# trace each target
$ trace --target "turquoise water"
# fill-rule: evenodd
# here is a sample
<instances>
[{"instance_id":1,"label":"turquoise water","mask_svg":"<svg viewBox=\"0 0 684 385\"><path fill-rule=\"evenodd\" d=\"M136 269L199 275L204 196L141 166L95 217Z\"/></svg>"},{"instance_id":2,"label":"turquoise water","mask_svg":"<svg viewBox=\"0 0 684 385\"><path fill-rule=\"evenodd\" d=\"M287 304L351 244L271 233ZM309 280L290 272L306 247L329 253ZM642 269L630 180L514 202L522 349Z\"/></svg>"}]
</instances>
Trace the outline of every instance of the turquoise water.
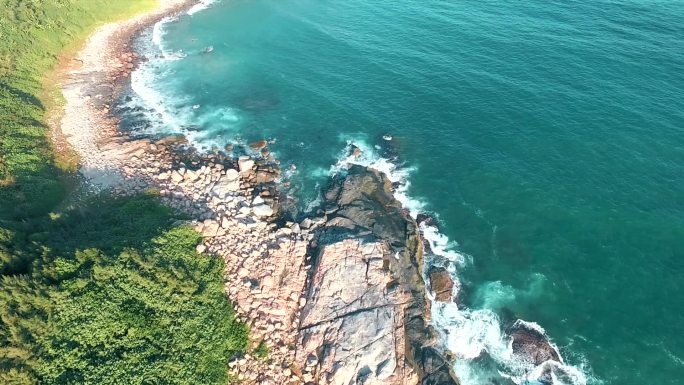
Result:
<instances>
[{"instance_id":1,"label":"turquoise water","mask_svg":"<svg viewBox=\"0 0 684 385\"><path fill-rule=\"evenodd\" d=\"M496 359L498 371L521 377L505 358L505 344L496 332L514 317L536 322L546 330L568 364L584 374L569 382L596 384L684 384L684 1L560 1L526 2L410 0L400 1L224 0L201 11L161 24L141 38L139 45L152 59L133 75L134 103L144 102L152 124L142 127L132 115L124 123L141 133L186 132L200 148L275 137L271 148L286 170L297 165L289 177L294 193L305 203L315 200L317 189L343 155L349 139L365 148L364 157L377 162L391 145L396 176L408 179L408 202L439 217L441 234L449 239L452 253L443 253L463 285L461 310L439 309L438 326L451 332L445 342L462 357L456 369L466 384L509 384L468 354L482 350Z\"/></svg>"}]
</instances>

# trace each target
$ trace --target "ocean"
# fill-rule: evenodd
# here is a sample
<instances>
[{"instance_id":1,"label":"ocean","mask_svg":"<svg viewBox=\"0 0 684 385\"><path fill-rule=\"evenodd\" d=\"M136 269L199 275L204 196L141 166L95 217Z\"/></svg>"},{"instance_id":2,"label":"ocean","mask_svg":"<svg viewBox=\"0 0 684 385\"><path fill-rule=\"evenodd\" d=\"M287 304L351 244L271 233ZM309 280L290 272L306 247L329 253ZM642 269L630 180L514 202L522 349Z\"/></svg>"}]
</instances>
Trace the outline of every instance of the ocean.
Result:
<instances>
[{"instance_id":1,"label":"ocean","mask_svg":"<svg viewBox=\"0 0 684 385\"><path fill-rule=\"evenodd\" d=\"M439 227L425 229L433 251L427 262L447 266L459 284L459 304L435 304L433 321L446 347L456 355L455 371L465 385L532 384L539 369L515 360L503 330L518 317L545 331L565 360L553 371L557 384L684 384L684 2L661 0L512 1L380 0L317 1L311 0L224 0L206 1L180 17L166 19L140 36L136 46L149 60L132 74L132 91L121 100L122 128L141 135L183 133L202 151L241 145L264 138L276 142L269 149L280 162L291 195L299 200L301 212L314 207L326 179L350 162L372 165L388 173L399 186L397 196L415 214L425 211L438 219ZM352 143L363 150L360 158L347 157Z\"/></svg>"}]
</instances>

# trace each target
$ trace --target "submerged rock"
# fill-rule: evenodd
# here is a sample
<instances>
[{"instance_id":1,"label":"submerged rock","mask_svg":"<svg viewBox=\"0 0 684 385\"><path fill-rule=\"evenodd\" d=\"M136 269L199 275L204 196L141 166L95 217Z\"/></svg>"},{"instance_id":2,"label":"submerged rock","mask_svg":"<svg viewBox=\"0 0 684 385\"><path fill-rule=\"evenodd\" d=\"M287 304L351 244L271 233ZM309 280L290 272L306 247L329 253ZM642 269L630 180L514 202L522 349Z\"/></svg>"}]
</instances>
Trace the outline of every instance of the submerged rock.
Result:
<instances>
[{"instance_id":1,"label":"submerged rock","mask_svg":"<svg viewBox=\"0 0 684 385\"><path fill-rule=\"evenodd\" d=\"M513 353L521 359L537 366L549 360L557 361L563 363L556 349L550 342L544 330L536 324L523 321L518 319L507 331L512 341L512 345Z\"/></svg>"},{"instance_id":2,"label":"submerged rock","mask_svg":"<svg viewBox=\"0 0 684 385\"><path fill-rule=\"evenodd\" d=\"M256 141L249 144L249 147L256 151L265 148L267 145L267 141L265 140L258 140L260 141Z\"/></svg>"}]
</instances>

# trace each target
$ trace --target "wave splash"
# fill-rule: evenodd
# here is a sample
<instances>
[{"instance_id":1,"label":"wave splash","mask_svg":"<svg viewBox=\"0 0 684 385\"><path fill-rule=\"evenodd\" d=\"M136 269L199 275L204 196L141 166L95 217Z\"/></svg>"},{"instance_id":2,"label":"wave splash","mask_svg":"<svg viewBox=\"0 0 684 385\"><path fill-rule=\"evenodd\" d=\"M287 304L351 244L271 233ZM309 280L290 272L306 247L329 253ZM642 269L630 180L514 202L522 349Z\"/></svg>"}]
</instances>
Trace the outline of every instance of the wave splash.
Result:
<instances>
[{"instance_id":1,"label":"wave splash","mask_svg":"<svg viewBox=\"0 0 684 385\"><path fill-rule=\"evenodd\" d=\"M208 53L206 49L195 52L186 52L169 48L165 43L164 37L170 24L178 19L170 16L162 19L151 28L143 33L137 44L137 49L145 58L138 68L131 73L131 92L126 102L120 103L124 111L134 111L135 120L142 120L142 123L136 123L134 129L137 134L151 135L182 134L191 142L204 149L224 146L228 143L232 143L242 118L237 109L228 106L202 105L193 100L192 96L179 93L177 84L178 78L173 76L173 62ZM203 1L189 10L187 14L194 14L210 6L215 1Z\"/></svg>"},{"instance_id":2,"label":"wave splash","mask_svg":"<svg viewBox=\"0 0 684 385\"><path fill-rule=\"evenodd\" d=\"M218 0L200 0L197 4L193 5L186 13L186 14L191 16L196 13L205 9L206 9L216 2Z\"/></svg>"},{"instance_id":3,"label":"wave splash","mask_svg":"<svg viewBox=\"0 0 684 385\"><path fill-rule=\"evenodd\" d=\"M514 352L512 339L507 334L497 314L491 308L470 309L453 302L447 303L435 301L434 297L428 292L432 305L432 322L442 337L443 347L456 356L454 370L463 385L482 385L494 383L516 385L587 385L588 379L585 373L588 369L586 363L577 367L564 363L556 346L551 344L561 361L549 360L537 365L520 358ZM415 218L426 211L426 203L408 195L410 184L409 177L413 169L400 162L396 156L382 156L378 154L386 149L382 146L391 145L391 137L387 136L380 145L370 146L363 140L356 138L349 139L336 164L331 167L330 174L342 173L351 164L366 166L385 173L395 188L394 195L411 214ZM472 257L455 251L457 244L441 233L437 227L423 223L419 224L423 235L430 247L426 249L424 279L428 280L427 271L433 266L445 267L451 274L454 281L453 297L457 298L460 286L456 270L467 268L472 262ZM519 320L520 325L546 336L545 330L538 324ZM489 297L499 294L497 290L489 290ZM592 383L601 383L592 377ZM496 298L489 298L494 303L498 302ZM503 289L501 295L508 296Z\"/></svg>"}]
</instances>

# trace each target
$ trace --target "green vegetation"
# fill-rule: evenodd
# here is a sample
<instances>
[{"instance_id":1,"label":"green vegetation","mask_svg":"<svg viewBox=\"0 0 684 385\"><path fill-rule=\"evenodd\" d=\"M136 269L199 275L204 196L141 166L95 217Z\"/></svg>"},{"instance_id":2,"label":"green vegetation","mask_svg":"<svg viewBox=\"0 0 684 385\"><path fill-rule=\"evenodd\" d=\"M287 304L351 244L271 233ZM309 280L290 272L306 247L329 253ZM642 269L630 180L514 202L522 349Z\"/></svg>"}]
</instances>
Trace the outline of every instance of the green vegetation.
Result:
<instances>
[{"instance_id":1,"label":"green vegetation","mask_svg":"<svg viewBox=\"0 0 684 385\"><path fill-rule=\"evenodd\" d=\"M224 294L222 277L223 267L220 259L196 254L195 247L200 239L198 233L183 225L176 226L168 208L158 205L152 196L122 199L98 197L95 201L54 221L46 222L41 232L42 246L33 263L30 276L4 276L0 288L0 384L225 384L227 380L226 364L229 358L247 348L247 329L236 318Z\"/></svg>"},{"instance_id":2,"label":"green vegetation","mask_svg":"<svg viewBox=\"0 0 684 385\"><path fill-rule=\"evenodd\" d=\"M103 22L121 18L151 7L155 0L0 0L0 122L0 218L25 219L30 216L43 215L62 200L66 189L58 177L59 171L54 165L54 158L44 121L46 109L53 105L56 94L51 84L45 84L46 76L58 62L58 56L75 50L95 27Z\"/></svg>"},{"instance_id":3,"label":"green vegetation","mask_svg":"<svg viewBox=\"0 0 684 385\"><path fill-rule=\"evenodd\" d=\"M267 359L270 352L270 350L266 344L262 340L256 348L255 348L253 352L254 356L258 358L263 360Z\"/></svg>"},{"instance_id":4,"label":"green vegetation","mask_svg":"<svg viewBox=\"0 0 684 385\"><path fill-rule=\"evenodd\" d=\"M199 235L179 222L169 209L158 204L153 194L127 199L99 196L65 212L55 212L68 190L63 171L56 164L45 122L47 110L58 104L53 82L47 76L63 54L72 52L99 23L127 16L151 6L155 0L0 0L0 171L0 384L17 385L38 384L224 384L228 381L227 360L247 347L247 328L237 321L223 291L223 268L221 260L195 253Z\"/></svg>"}]
</instances>

